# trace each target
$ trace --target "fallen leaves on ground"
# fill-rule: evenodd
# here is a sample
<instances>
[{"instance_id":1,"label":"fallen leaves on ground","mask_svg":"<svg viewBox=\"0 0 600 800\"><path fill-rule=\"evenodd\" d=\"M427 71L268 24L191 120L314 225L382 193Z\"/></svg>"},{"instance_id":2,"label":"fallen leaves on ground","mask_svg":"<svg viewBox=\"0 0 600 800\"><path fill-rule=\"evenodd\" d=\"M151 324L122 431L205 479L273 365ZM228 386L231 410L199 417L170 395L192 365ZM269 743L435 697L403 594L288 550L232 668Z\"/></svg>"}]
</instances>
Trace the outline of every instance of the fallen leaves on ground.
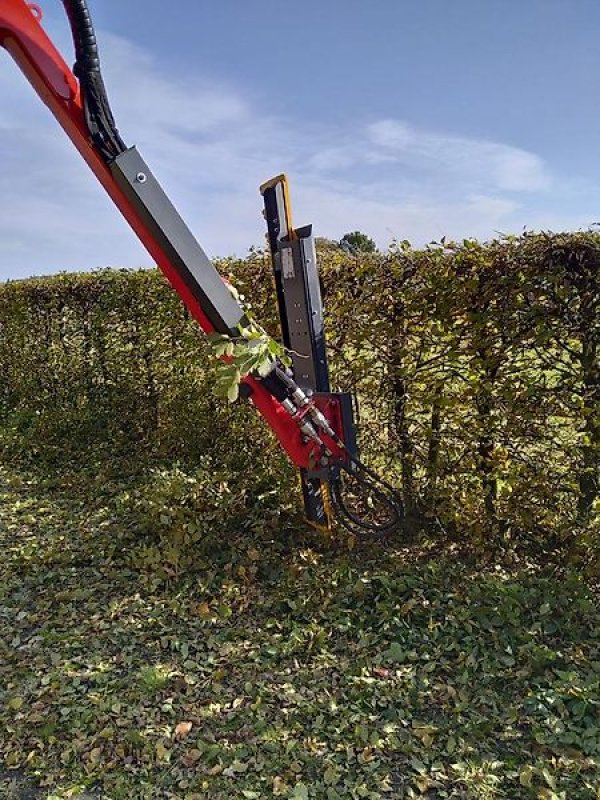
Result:
<instances>
[{"instance_id":1,"label":"fallen leaves on ground","mask_svg":"<svg viewBox=\"0 0 600 800\"><path fill-rule=\"evenodd\" d=\"M145 530L122 499L145 476L123 474L92 481L22 472L0 467L0 756L0 791L17 775L25 774L40 787L38 796L58 798L86 789L96 798L291 798L295 800L365 798L546 798L550 800L595 798L600 781L600 613L589 590L575 574L553 572L525 563L510 569L479 569L398 545L357 547L351 552L297 526L297 531L254 528L226 535L218 529L197 543L198 569L172 575L144 565Z\"/></svg>"}]
</instances>

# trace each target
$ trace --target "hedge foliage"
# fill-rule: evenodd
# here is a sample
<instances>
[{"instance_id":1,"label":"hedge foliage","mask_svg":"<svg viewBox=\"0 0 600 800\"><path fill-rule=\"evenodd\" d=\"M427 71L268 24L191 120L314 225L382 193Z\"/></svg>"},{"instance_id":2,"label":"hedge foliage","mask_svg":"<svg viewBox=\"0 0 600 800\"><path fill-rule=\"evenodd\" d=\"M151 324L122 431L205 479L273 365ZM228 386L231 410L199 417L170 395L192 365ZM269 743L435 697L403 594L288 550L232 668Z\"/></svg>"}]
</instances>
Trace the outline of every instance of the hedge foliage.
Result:
<instances>
[{"instance_id":1,"label":"hedge foliage","mask_svg":"<svg viewBox=\"0 0 600 800\"><path fill-rule=\"evenodd\" d=\"M359 396L362 451L366 458L386 471L401 488L412 517L432 520L441 534L467 533L474 541L571 542L575 533L587 546L592 540L599 475L600 435L599 300L600 234L529 234L489 242L438 243L418 252L402 242L387 254L353 256L329 248L322 253L321 266L334 383L341 388L354 388ZM106 271L9 283L0 287L0 406L5 428L34 451L60 451L68 441L125 443L171 457L188 458L203 454L288 492L295 480L265 426L244 406L229 408L211 394L214 375L203 340L172 290L155 271ZM257 251L244 260L226 260L220 264L269 331L277 333L269 258Z\"/></svg>"}]
</instances>

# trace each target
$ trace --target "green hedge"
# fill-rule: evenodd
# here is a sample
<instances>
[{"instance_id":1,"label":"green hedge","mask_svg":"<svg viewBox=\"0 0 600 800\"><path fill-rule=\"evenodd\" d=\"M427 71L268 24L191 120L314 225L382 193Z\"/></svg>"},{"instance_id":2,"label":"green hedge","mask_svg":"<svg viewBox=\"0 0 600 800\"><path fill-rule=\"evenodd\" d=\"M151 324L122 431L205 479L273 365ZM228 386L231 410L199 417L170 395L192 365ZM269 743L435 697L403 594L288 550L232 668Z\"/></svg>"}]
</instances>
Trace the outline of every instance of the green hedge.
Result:
<instances>
[{"instance_id":1,"label":"green hedge","mask_svg":"<svg viewBox=\"0 0 600 800\"><path fill-rule=\"evenodd\" d=\"M441 533L465 532L475 539L564 541L590 524L598 491L600 441L599 298L600 236L592 233L528 235L487 242L439 243L417 252L403 242L390 254L352 257L328 248L321 263L334 384L357 390L361 409L361 443L364 456L394 478L413 517L433 520ZM25 443L32 451L59 452L67 441L124 443L170 457L187 458L208 452L242 471L258 472L287 491L294 479L264 425L244 406L229 408L211 396L213 377L203 340L172 291L155 271L109 271L11 283L0 286L0 403L6 439ZM268 258L257 252L243 261L227 260L219 265L249 301L257 318L275 332L273 289Z\"/></svg>"}]
</instances>

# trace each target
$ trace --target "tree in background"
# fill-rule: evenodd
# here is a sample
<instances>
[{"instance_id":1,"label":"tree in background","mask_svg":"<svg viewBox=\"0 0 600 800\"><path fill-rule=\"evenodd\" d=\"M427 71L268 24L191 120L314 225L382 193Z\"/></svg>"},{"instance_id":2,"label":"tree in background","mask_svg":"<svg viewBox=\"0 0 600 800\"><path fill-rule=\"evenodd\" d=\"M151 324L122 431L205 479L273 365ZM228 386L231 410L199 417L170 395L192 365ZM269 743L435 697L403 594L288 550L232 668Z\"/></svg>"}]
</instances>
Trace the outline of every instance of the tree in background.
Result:
<instances>
[{"instance_id":1,"label":"tree in background","mask_svg":"<svg viewBox=\"0 0 600 800\"><path fill-rule=\"evenodd\" d=\"M354 231L345 234L339 242L339 247L352 253L371 253L376 252L377 248L374 240L364 233L359 231Z\"/></svg>"}]
</instances>

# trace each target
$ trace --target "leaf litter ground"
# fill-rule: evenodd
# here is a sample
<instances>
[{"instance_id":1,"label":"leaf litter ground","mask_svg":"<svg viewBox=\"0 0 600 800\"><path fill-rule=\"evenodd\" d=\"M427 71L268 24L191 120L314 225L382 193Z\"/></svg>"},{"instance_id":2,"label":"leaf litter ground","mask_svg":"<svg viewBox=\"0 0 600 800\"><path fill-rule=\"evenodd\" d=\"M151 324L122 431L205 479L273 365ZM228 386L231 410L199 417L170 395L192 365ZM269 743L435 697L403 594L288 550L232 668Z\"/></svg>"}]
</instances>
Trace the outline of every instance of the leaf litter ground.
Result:
<instances>
[{"instance_id":1,"label":"leaf litter ground","mask_svg":"<svg viewBox=\"0 0 600 800\"><path fill-rule=\"evenodd\" d=\"M273 798L531 798L575 800L600 797L600 613L590 591L577 575L525 563L509 568L479 568L426 545L349 547L319 538L291 516L235 534L216 530L197 546L197 569L178 572L144 560L149 533L123 498L148 481L144 468L74 469L51 478L39 470L0 466L0 797L16 798Z\"/></svg>"}]
</instances>

